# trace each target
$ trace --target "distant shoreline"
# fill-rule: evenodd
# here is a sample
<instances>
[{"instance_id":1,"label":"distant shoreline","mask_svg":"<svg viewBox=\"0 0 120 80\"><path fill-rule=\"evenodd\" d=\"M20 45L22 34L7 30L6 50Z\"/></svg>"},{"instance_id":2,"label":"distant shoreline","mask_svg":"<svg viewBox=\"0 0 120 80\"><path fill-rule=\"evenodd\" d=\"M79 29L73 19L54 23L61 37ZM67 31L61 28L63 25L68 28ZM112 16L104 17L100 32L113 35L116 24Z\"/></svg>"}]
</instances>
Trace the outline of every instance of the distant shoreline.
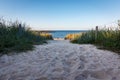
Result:
<instances>
[{"instance_id":1,"label":"distant shoreline","mask_svg":"<svg viewBox=\"0 0 120 80\"><path fill-rule=\"evenodd\" d=\"M75 33L79 34L78 33L88 32L88 30L52 30L54 31L50 30L45 30L47 31L43 30L44 31L40 30L36 30L35 32L35 30L32 32L45 33L49 33L53 36L51 37L58 39L59 38L65 38L66 35L71 34L77 34ZM60 40L61 40L62 39L60 39Z\"/></svg>"},{"instance_id":2,"label":"distant shoreline","mask_svg":"<svg viewBox=\"0 0 120 80\"><path fill-rule=\"evenodd\" d=\"M33 30L31 31L43 32L55 32L60 31L64 32L69 31L76 31L85 32L90 30Z\"/></svg>"}]
</instances>

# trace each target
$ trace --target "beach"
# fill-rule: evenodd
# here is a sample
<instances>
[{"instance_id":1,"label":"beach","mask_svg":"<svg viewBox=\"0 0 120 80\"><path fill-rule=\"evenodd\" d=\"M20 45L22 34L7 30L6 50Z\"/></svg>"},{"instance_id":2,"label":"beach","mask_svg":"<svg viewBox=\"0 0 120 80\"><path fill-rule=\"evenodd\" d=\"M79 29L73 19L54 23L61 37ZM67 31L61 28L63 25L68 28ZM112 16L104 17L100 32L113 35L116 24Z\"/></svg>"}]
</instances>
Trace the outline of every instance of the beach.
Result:
<instances>
[{"instance_id":1,"label":"beach","mask_svg":"<svg viewBox=\"0 0 120 80\"><path fill-rule=\"evenodd\" d=\"M48 44L39 45L35 45L35 49L33 51L29 51L20 53L15 53L12 55L6 55L6 54L0 57L0 80L120 80L120 55L116 54L116 53L105 50L101 50L96 48L96 46L89 44L73 44L68 41L70 40L59 40L55 39L57 40L50 40L49 39Z\"/></svg>"},{"instance_id":2,"label":"beach","mask_svg":"<svg viewBox=\"0 0 120 80\"><path fill-rule=\"evenodd\" d=\"M63 38L53 38L53 40L66 40Z\"/></svg>"}]
</instances>

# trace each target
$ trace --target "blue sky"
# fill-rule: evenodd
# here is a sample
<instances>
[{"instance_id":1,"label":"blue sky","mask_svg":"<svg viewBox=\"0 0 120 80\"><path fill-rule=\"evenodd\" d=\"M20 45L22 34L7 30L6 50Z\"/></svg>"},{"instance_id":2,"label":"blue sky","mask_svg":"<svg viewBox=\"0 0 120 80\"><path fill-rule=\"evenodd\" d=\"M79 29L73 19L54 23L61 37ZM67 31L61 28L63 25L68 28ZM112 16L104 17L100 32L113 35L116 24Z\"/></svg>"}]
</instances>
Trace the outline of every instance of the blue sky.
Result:
<instances>
[{"instance_id":1,"label":"blue sky","mask_svg":"<svg viewBox=\"0 0 120 80\"><path fill-rule=\"evenodd\" d=\"M26 24L30 25L32 29L34 29L41 30L39 29L48 30L66 30L67 29L82 30L94 28L97 25L103 25L117 20L120 19L120 0L0 0L0 17L2 16L5 18L14 20L18 20L24 22L26 22Z\"/></svg>"}]
</instances>

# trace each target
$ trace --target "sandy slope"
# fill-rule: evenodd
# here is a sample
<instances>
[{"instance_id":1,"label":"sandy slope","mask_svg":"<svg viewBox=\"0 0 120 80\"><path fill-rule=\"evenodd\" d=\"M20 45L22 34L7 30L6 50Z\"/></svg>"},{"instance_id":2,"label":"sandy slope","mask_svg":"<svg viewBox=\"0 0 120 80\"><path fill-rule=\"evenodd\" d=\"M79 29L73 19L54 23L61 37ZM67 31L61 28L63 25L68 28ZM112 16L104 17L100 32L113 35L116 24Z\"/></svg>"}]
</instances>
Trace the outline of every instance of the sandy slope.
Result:
<instances>
[{"instance_id":1,"label":"sandy slope","mask_svg":"<svg viewBox=\"0 0 120 80\"><path fill-rule=\"evenodd\" d=\"M92 45L84 45L72 44L67 41L61 40L63 41L49 41L49 44L41 45L35 47L37 48L33 51L31 51L24 53L19 53L19 55L5 55L1 57L0 58L0 80L120 80L120 56L112 52L101 50L96 49L96 47Z\"/></svg>"}]
</instances>

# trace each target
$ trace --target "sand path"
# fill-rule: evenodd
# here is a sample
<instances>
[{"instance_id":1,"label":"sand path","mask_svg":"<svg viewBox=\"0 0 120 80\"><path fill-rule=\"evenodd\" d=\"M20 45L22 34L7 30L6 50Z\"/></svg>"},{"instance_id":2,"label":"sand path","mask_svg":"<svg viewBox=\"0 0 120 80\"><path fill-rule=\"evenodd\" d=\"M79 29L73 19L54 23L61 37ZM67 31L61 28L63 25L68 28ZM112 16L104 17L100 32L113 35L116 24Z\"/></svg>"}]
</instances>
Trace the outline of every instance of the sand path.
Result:
<instances>
[{"instance_id":1,"label":"sand path","mask_svg":"<svg viewBox=\"0 0 120 80\"><path fill-rule=\"evenodd\" d=\"M36 46L35 50L33 51L29 51L25 53L21 53L14 55L4 55L1 57L0 58L0 80L120 80L120 56L114 53L109 51L101 50L96 49L96 47L92 45L84 45L72 44L67 41L61 40L63 41L49 41L49 44L47 44Z\"/></svg>"}]
</instances>

